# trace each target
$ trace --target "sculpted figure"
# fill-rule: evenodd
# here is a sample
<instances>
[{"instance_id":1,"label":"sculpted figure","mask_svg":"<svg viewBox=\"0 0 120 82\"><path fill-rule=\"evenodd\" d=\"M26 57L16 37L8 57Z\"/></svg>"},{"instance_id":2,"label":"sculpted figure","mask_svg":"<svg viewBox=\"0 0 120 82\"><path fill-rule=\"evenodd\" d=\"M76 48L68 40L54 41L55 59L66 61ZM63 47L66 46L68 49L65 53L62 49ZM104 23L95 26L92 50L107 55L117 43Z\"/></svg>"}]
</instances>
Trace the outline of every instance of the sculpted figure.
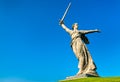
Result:
<instances>
[{"instance_id":1,"label":"sculpted figure","mask_svg":"<svg viewBox=\"0 0 120 82\"><path fill-rule=\"evenodd\" d=\"M78 76L82 74L88 74L94 76L98 76L97 72L96 71L96 66L91 56L89 51L88 50L86 46L86 44L89 44L89 42L86 36L84 35L87 34L97 32L101 32L97 29L93 30L78 30L78 24L76 23L73 24L72 29L73 30L71 30L65 26L64 22L62 21L59 22L59 23L64 30L68 33L69 33L69 36L70 34L72 40L71 41L71 46L73 51L79 62L78 65L79 70L77 74L75 75L79 75Z\"/></svg>"}]
</instances>

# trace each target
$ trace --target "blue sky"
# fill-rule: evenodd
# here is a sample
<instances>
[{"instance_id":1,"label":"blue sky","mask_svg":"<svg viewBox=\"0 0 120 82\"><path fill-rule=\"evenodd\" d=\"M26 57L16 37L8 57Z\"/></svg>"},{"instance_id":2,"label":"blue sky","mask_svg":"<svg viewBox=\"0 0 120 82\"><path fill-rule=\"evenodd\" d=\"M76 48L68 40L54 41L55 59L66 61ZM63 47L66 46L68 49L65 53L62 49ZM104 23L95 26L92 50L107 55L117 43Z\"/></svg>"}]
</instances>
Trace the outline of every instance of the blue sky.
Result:
<instances>
[{"instance_id":1,"label":"blue sky","mask_svg":"<svg viewBox=\"0 0 120 82\"><path fill-rule=\"evenodd\" d=\"M70 36L60 27L58 23L64 12L70 0L0 0L0 81L3 82L55 82L58 80L64 79L68 76L75 75L78 70L77 66L78 62L74 55L70 46ZM78 22L79 26L79 29L100 29L102 33L95 33L87 35L90 41L90 45L87 45L94 60L97 66L97 71L99 75L104 77L113 76L120 76L120 70L119 72L120 67L119 63L120 55L120 35L120 0L71 0L72 4L70 9L64 21L67 26L71 29L71 25L75 22Z\"/></svg>"}]
</instances>

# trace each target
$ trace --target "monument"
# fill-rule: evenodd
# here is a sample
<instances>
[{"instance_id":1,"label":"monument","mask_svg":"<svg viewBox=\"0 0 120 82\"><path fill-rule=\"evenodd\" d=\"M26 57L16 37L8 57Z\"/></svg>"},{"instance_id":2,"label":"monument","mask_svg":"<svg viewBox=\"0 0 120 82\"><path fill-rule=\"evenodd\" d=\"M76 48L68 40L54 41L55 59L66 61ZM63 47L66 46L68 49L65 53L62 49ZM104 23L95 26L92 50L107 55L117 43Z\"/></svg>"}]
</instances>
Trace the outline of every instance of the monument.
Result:
<instances>
[{"instance_id":1,"label":"monument","mask_svg":"<svg viewBox=\"0 0 120 82\"><path fill-rule=\"evenodd\" d=\"M79 69L76 75L74 76L67 77L66 79L74 79L78 78L91 77L97 77L99 76L96 71L96 69L97 69L95 64L92 58L90 53L87 48L86 44L89 44L89 40L88 39L85 35L90 33L99 32L101 32L97 29L93 30L78 30L78 23L74 23L72 26L72 29L70 29L65 25L63 21L65 17L67 12L68 12L68 10L70 7L71 3L70 2L62 18L59 22L59 23L64 30L70 35L72 40L71 41L71 47L75 55L78 60L79 64L78 62L78 67Z\"/></svg>"}]
</instances>

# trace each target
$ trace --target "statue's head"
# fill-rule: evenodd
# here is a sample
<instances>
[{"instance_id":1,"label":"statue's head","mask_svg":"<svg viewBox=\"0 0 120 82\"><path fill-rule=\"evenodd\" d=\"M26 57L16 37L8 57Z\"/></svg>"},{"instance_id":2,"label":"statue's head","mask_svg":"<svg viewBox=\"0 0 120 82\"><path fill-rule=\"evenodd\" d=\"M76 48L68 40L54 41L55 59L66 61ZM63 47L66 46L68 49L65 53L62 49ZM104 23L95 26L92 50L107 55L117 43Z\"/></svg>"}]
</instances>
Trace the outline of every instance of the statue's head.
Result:
<instances>
[{"instance_id":1,"label":"statue's head","mask_svg":"<svg viewBox=\"0 0 120 82\"><path fill-rule=\"evenodd\" d=\"M72 26L72 29L78 29L78 23L74 23Z\"/></svg>"}]
</instances>

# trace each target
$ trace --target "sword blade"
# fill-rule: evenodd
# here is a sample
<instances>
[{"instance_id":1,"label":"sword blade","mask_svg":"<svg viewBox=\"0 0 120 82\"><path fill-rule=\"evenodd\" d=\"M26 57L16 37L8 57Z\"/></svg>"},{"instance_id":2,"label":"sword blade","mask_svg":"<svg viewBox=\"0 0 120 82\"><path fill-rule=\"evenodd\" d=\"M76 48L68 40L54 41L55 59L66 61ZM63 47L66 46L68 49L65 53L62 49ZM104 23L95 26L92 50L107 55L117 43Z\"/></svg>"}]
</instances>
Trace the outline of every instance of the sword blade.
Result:
<instances>
[{"instance_id":1,"label":"sword blade","mask_svg":"<svg viewBox=\"0 0 120 82\"><path fill-rule=\"evenodd\" d=\"M70 2L62 18L61 21L63 21L71 5L71 2Z\"/></svg>"}]
</instances>

